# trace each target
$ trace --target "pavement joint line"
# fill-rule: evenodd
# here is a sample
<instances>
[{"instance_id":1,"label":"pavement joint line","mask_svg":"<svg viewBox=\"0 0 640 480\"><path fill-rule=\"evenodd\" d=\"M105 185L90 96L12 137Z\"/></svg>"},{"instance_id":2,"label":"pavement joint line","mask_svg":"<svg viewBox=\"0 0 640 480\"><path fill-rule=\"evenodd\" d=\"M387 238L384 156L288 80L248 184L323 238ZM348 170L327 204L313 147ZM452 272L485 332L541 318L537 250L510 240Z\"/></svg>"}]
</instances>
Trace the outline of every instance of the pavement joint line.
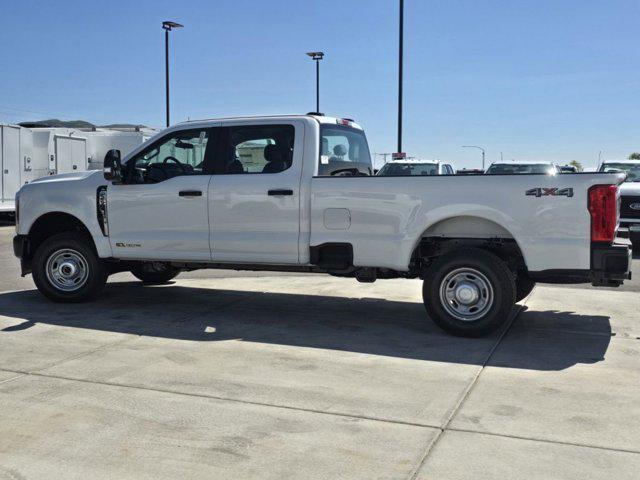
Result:
<instances>
[{"instance_id":1,"label":"pavement joint line","mask_svg":"<svg viewBox=\"0 0 640 480\"><path fill-rule=\"evenodd\" d=\"M294 411L319 414L345 418L357 419L385 423L423 428L440 429L440 426L400 420L395 420L369 416L326 411L271 403L253 401L189 392L184 392L173 390L112 382L99 381L55 375L37 371L27 372L20 372L9 370L3 370L15 373L24 373L24 376L31 376L48 378L97 385L162 393L171 395L175 395L207 399L224 402L229 402Z\"/></svg>"},{"instance_id":2,"label":"pavement joint line","mask_svg":"<svg viewBox=\"0 0 640 480\"><path fill-rule=\"evenodd\" d=\"M497 437L509 438L528 441L533 441L552 444L571 446L593 449L633 454L640 455L640 450L624 449L612 447L606 447L559 440L553 440L522 436L519 435L505 434L486 431L474 430L458 428L448 428L448 431L492 436Z\"/></svg>"},{"instance_id":3,"label":"pavement joint line","mask_svg":"<svg viewBox=\"0 0 640 480\"><path fill-rule=\"evenodd\" d=\"M636 450L607 447L557 440L552 440L534 437L530 437L486 431L447 427L443 428L433 425L385 419L374 417L346 414L274 404L249 401L209 395L184 392L108 382L99 382L91 380L66 377L42 373L0 369L0 371L13 373L17 375L0 382L1 385L28 376L33 376L57 379L69 381L122 388L128 388L147 391L200 398L259 406L275 408L333 416L351 418L423 428L439 429L439 435L429 442L428 448L430 452L444 431L449 431L515 439L578 447L640 455L640 451ZM417 474L423 462L416 469Z\"/></svg>"},{"instance_id":4,"label":"pavement joint line","mask_svg":"<svg viewBox=\"0 0 640 480\"><path fill-rule=\"evenodd\" d=\"M488 353L483 363L465 389L454 407L448 416L443 426L438 427L438 432L435 438L430 442L420 460L409 476L408 480L415 480L421 469L428 457L442 437L444 432L448 430L451 422L463 405L477 383L480 376L490 361L493 355L509 331L521 312L523 311L529 296L524 299L522 306L516 304L517 309L514 309L512 316L501 332L496 342Z\"/></svg>"},{"instance_id":5,"label":"pavement joint line","mask_svg":"<svg viewBox=\"0 0 640 480\"><path fill-rule=\"evenodd\" d=\"M548 332L561 334L576 335L580 335L600 337L610 337L611 339L622 340L637 340L640 339L631 335L626 337L616 333L615 331L609 334L602 332L592 332L576 330L562 329L546 328L531 326L527 326L526 323L522 323L519 325L524 325L529 330L540 332Z\"/></svg>"},{"instance_id":6,"label":"pavement joint line","mask_svg":"<svg viewBox=\"0 0 640 480\"><path fill-rule=\"evenodd\" d=\"M34 373L58 366L62 364L82 357L87 356L104 349L108 348L112 346L121 344L138 338L138 336L129 336L128 333L126 338L116 340L112 342L109 342L92 349L85 351L81 352L77 354L66 357L54 362L35 369L27 371L26 373L30 374Z\"/></svg>"},{"instance_id":7,"label":"pavement joint line","mask_svg":"<svg viewBox=\"0 0 640 480\"><path fill-rule=\"evenodd\" d=\"M10 371L6 370L2 370L4 371L17 374L16 375L16 376L0 381L0 385L11 382L20 378L24 377L28 375L27 373Z\"/></svg>"}]
</instances>

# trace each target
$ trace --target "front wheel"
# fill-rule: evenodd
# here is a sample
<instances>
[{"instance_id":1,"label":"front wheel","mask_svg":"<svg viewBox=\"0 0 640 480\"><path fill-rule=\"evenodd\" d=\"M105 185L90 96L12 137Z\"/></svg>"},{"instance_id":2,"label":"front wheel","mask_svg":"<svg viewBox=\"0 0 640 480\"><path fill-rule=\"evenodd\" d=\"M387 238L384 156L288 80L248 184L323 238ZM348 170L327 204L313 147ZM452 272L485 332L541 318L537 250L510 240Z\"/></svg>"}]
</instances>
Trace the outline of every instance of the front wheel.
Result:
<instances>
[{"instance_id":1,"label":"front wheel","mask_svg":"<svg viewBox=\"0 0 640 480\"><path fill-rule=\"evenodd\" d=\"M423 300L428 314L437 325L448 333L459 336L476 337L488 334L503 326L509 319L516 297L516 289L514 276L503 260L491 253L480 249L470 248L442 256L434 261L426 271L423 287Z\"/></svg>"},{"instance_id":2,"label":"front wheel","mask_svg":"<svg viewBox=\"0 0 640 480\"><path fill-rule=\"evenodd\" d=\"M108 275L106 268L90 244L90 240L76 234L62 233L46 239L37 249L32 261L32 275L38 290L48 298L56 302L76 303L85 301L97 295L105 285Z\"/></svg>"},{"instance_id":3,"label":"front wheel","mask_svg":"<svg viewBox=\"0 0 640 480\"><path fill-rule=\"evenodd\" d=\"M145 284L152 285L157 285L166 283L173 279L180 273L180 269L163 262L142 262L136 265L131 269L131 273Z\"/></svg>"}]
</instances>

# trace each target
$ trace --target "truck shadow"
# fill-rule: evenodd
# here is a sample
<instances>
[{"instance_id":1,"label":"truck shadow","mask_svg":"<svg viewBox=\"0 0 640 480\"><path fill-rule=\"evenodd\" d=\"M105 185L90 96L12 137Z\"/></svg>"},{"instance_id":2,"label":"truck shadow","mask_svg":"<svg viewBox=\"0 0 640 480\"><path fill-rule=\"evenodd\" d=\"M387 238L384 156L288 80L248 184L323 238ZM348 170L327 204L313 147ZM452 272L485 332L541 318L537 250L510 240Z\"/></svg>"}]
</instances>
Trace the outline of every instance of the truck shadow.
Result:
<instances>
[{"instance_id":1,"label":"truck shadow","mask_svg":"<svg viewBox=\"0 0 640 480\"><path fill-rule=\"evenodd\" d=\"M14 323L0 330L0 343L38 324L42 324L173 339L206 342L233 340L343 351L428 361L482 365L498 338L498 334L478 339L457 338L442 332L426 317L422 303L394 301L368 298L358 299L329 296L225 290L170 285L159 287L146 287L137 282L108 283L102 296L96 302L80 304L56 304L47 300L34 290L0 294L0 315L11 319ZM492 357L490 364L503 367L542 370L562 370L579 363L588 364L604 359L611 337L610 317L553 311L529 311L519 306L518 318Z\"/></svg>"}]
</instances>

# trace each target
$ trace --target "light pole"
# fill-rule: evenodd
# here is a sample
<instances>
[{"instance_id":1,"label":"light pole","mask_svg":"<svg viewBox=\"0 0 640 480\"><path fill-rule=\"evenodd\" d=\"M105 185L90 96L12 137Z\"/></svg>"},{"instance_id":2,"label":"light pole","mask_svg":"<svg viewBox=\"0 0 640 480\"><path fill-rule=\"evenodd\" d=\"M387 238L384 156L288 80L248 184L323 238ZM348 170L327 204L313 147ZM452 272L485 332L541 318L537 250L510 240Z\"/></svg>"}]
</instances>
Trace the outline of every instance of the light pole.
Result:
<instances>
[{"instance_id":1,"label":"light pole","mask_svg":"<svg viewBox=\"0 0 640 480\"><path fill-rule=\"evenodd\" d=\"M482 154L482 168L484 171L485 167L485 150L483 147L471 145L463 145L462 148L475 148L481 150Z\"/></svg>"},{"instance_id":2,"label":"light pole","mask_svg":"<svg viewBox=\"0 0 640 480\"><path fill-rule=\"evenodd\" d=\"M316 62L316 108L315 112L320 113L319 101L320 79L320 70L319 66L320 60L322 60L324 56L324 52L309 52L305 54Z\"/></svg>"},{"instance_id":3,"label":"light pole","mask_svg":"<svg viewBox=\"0 0 640 480\"><path fill-rule=\"evenodd\" d=\"M169 90L169 32L174 28L182 28L183 25L170 21L165 21L162 23L162 27L165 31L165 66L166 88L166 126L168 127L170 123L170 113Z\"/></svg>"},{"instance_id":4,"label":"light pole","mask_svg":"<svg viewBox=\"0 0 640 480\"><path fill-rule=\"evenodd\" d=\"M397 142L397 152L399 158L402 151L402 116L403 94L403 29L404 7L404 0L399 0L399 55L398 84L398 122L397 133L398 137Z\"/></svg>"}]
</instances>

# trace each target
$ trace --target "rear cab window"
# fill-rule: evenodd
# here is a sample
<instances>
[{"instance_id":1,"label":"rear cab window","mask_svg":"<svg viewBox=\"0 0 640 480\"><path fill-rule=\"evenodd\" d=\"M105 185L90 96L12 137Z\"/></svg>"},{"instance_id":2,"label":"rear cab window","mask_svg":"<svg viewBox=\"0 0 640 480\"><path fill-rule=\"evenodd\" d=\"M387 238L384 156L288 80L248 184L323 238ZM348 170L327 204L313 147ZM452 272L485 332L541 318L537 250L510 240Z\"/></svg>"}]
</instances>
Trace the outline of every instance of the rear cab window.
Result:
<instances>
[{"instance_id":1,"label":"rear cab window","mask_svg":"<svg viewBox=\"0 0 640 480\"><path fill-rule=\"evenodd\" d=\"M369 149L365 134L362 130L346 125L320 124L320 147L318 169L318 176L349 176L372 175L372 163Z\"/></svg>"}]
</instances>

